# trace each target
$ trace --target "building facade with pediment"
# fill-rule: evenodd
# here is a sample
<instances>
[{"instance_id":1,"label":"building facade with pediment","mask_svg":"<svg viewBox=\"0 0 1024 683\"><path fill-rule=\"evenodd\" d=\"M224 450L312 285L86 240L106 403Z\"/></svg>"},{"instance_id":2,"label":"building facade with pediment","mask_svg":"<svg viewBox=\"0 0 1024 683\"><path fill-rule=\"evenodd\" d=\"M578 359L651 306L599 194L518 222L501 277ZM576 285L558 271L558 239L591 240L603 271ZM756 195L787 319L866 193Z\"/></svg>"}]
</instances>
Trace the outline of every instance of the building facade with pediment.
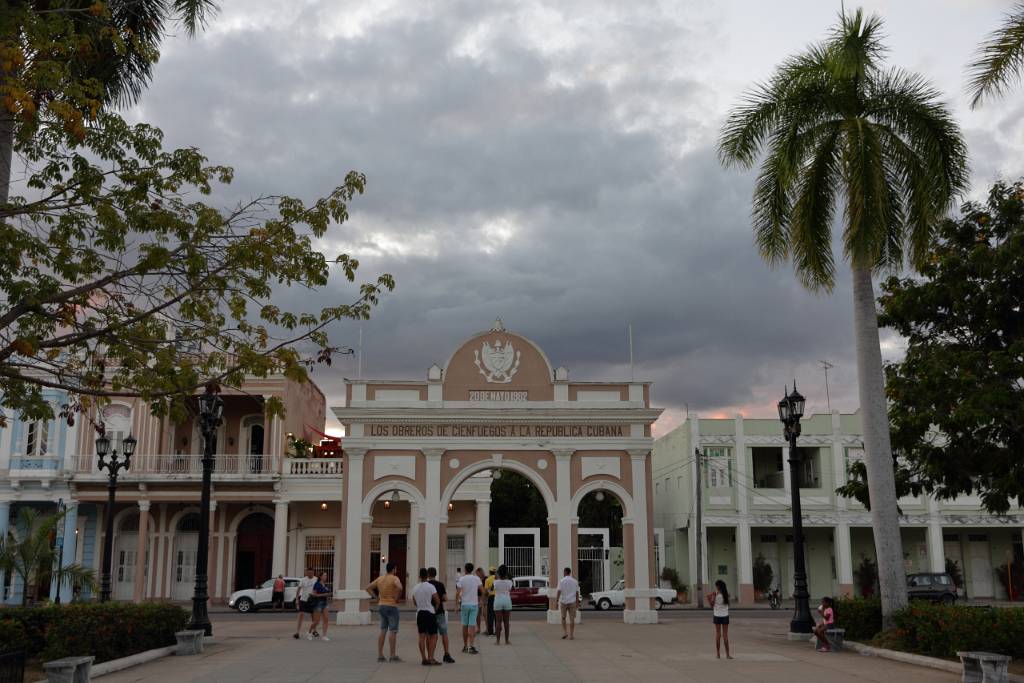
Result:
<instances>
[{"instance_id":1,"label":"building facade with pediment","mask_svg":"<svg viewBox=\"0 0 1024 683\"><path fill-rule=\"evenodd\" d=\"M657 439L653 450L656 523L665 530L665 564L676 569L684 583L694 584L700 571L704 586L722 578L743 604L755 600L753 567L759 556L772 568L772 584L788 598L793 588L793 554L790 452L778 419L736 418L710 419L691 414L679 427ZM835 490L846 483L850 464L863 458L860 415L834 413L814 414L802 419L797 477L800 487L809 589L812 596L864 594L859 576L866 561L873 563L875 556L870 514L859 502L836 495ZM961 597L1006 600L1005 569L1007 561L1024 562L1024 509L1013 507L1003 516L986 512L978 495L942 501L924 495L899 499L902 543L906 573L946 571L948 561L959 569ZM696 450L702 455L701 470L703 534L696 535ZM702 543L703 567L697 567L696 543Z\"/></svg>"},{"instance_id":2,"label":"building facade with pediment","mask_svg":"<svg viewBox=\"0 0 1024 683\"><path fill-rule=\"evenodd\" d=\"M509 331L498 321L492 329L473 335L456 349L444 365L432 365L422 379L405 381L345 380L346 405L332 410L345 429L341 529L345 551L335 583L339 623L364 624L370 621L368 594L363 590L389 553L402 552L406 568L434 566L445 572L452 551L479 565L488 563L489 482L493 472L507 470L523 475L537 488L548 510L548 585L555 586L564 567L578 568L579 504L586 495L597 492L616 497L621 506L627 623L655 623L654 594L656 571L652 492L651 427L662 411L651 408L649 382L577 382L564 367L554 368L542 350L529 339ZM552 589L549 596L549 619L558 618Z\"/></svg>"}]
</instances>

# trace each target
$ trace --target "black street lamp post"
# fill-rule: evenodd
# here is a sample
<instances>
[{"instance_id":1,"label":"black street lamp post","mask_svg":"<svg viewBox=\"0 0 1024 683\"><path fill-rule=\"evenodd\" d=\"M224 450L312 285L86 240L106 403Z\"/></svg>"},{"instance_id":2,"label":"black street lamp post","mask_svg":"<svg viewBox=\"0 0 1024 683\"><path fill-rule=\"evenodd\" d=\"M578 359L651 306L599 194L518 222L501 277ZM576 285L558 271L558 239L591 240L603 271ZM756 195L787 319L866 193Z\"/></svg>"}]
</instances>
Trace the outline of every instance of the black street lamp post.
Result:
<instances>
[{"instance_id":1,"label":"black street lamp post","mask_svg":"<svg viewBox=\"0 0 1024 683\"><path fill-rule=\"evenodd\" d=\"M212 626L208 613L208 563L209 541L209 519L212 473L214 462L215 434L221 422L223 410L223 400L218 396L216 386L208 385L205 393L199 396L200 420L200 430L204 439L204 452L202 460L203 471L200 510L200 527L196 561L195 584L191 619L188 629L193 630L203 630L206 636L212 636Z\"/></svg>"},{"instance_id":2,"label":"black street lamp post","mask_svg":"<svg viewBox=\"0 0 1024 683\"><path fill-rule=\"evenodd\" d=\"M64 533L66 530L65 522L62 518L59 529L55 529L55 541L57 548L57 560L55 572L57 577L56 586L56 593L53 597L54 604L61 604L61 590L63 582L63 567ZM57 514L60 515L66 511L66 506L63 501L63 499L59 499L57 505Z\"/></svg>"},{"instance_id":3,"label":"black street lamp post","mask_svg":"<svg viewBox=\"0 0 1024 683\"><path fill-rule=\"evenodd\" d=\"M97 464L100 471L107 469L108 477L108 499L105 515L105 530L103 564L100 593L100 602L109 602L111 595L111 580L113 525L115 502L118 476L121 469L128 470L130 466L130 461L138 441L131 435L122 442L122 457L119 459L117 449L110 450L110 440L104 431L103 435L96 439L95 444L98 459Z\"/></svg>"},{"instance_id":4,"label":"black street lamp post","mask_svg":"<svg viewBox=\"0 0 1024 683\"><path fill-rule=\"evenodd\" d=\"M798 392L794 380L794 388L781 399L778 404L779 417L784 426L784 434L789 446L789 457L792 504L792 517L794 560L794 588L795 608L789 631L796 634L807 634L813 632L814 624L809 607L809 596L805 563L799 480L799 468L801 461L797 451L797 439L801 432L800 421L804 412L805 398Z\"/></svg>"}]
</instances>

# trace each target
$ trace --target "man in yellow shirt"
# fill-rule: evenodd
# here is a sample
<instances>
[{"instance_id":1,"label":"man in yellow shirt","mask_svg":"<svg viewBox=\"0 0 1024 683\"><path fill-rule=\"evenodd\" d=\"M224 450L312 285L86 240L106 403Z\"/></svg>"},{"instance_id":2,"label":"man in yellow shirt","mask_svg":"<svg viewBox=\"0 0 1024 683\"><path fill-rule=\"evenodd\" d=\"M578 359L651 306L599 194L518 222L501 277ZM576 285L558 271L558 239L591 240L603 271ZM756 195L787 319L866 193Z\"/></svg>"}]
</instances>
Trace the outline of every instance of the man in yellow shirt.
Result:
<instances>
[{"instance_id":1,"label":"man in yellow shirt","mask_svg":"<svg viewBox=\"0 0 1024 683\"><path fill-rule=\"evenodd\" d=\"M396 642L399 625L399 617L398 600L403 588L401 582L395 574L396 566L395 562L388 562L386 566L386 574L377 578L366 587L366 592L377 596L380 618L380 630L378 640L378 662L386 661L384 655L384 644L386 635L389 641L390 657L390 662L402 662L401 658L396 654Z\"/></svg>"},{"instance_id":2,"label":"man in yellow shirt","mask_svg":"<svg viewBox=\"0 0 1024 683\"><path fill-rule=\"evenodd\" d=\"M494 608L495 594L494 583L496 579L496 570L493 566L489 568L489 574L484 583L484 587L487 598L486 616L487 630L486 635L493 636L495 624L494 619Z\"/></svg>"}]
</instances>

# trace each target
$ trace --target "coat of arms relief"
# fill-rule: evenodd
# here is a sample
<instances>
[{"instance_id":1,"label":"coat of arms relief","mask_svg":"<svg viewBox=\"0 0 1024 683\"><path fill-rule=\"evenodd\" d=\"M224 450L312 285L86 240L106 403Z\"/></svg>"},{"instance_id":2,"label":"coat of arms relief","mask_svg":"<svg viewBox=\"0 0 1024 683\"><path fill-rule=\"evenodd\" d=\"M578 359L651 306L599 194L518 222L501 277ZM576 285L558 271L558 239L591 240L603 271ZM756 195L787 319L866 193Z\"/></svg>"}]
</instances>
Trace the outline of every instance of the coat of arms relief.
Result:
<instances>
[{"instance_id":1,"label":"coat of arms relief","mask_svg":"<svg viewBox=\"0 0 1024 683\"><path fill-rule=\"evenodd\" d=\"M479 371L488 383L509 383L517 372L520 362L521 352L516 350L510 340L504 343L498 338L492 347L489 342L484 341L481 349L475 351L475 363Z\"/></svg>"}]
</instances>

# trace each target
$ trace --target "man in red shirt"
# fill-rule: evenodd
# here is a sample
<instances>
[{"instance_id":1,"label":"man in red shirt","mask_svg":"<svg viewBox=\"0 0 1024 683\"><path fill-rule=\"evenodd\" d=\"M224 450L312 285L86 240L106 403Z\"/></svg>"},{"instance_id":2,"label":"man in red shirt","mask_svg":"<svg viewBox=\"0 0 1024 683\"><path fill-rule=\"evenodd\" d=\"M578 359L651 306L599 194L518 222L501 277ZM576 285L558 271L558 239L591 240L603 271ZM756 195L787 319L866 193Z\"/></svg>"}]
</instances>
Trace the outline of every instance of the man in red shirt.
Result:
<instances>
[{"instance_id":1,"label":"man in red shirt","mask_svg":"<svg viewBox=\"0 0 1024 683\"><path fill-rule=\"evenodd\" d=\"M274 580L272 596L272 607L275 607L282 612L284 608L284 599L285 583L283 575L280 575Z\"/></svg>"}]
</instances>

